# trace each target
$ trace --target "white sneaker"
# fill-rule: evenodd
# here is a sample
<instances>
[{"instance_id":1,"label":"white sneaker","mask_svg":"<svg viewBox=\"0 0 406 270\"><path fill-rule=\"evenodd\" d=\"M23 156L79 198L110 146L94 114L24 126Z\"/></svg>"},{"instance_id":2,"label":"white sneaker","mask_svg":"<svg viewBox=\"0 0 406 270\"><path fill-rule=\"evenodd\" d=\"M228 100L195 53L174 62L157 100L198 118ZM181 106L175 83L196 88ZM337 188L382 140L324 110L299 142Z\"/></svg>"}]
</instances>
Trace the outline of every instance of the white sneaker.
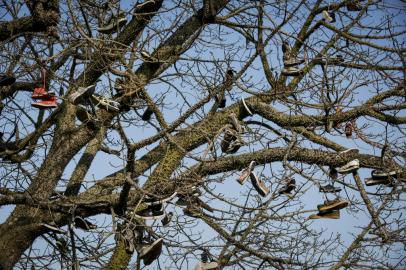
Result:
<instances>
[{"instance_id":1,"label":"white sneaker","mask_svg":"<svg viewBox=\"0 0 406 270\"><path fill-rule=\"evenodd\" d=\"M343 174L345 174L353 172L358 170L360 166L359 161L360 160L356 159L354 160L353 160L344 165L344 166L336 168L337 172Z\"/></svg>"}]
</instances>

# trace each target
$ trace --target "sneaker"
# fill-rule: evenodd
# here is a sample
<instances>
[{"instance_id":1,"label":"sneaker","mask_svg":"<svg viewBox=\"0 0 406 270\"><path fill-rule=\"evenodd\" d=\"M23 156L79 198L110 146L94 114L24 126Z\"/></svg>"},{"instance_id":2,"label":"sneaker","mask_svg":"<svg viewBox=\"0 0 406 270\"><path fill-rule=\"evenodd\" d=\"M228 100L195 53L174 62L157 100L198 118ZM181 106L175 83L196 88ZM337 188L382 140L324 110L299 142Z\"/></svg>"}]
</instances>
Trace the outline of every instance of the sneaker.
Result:
<instances>
[{"instance_id":1,"label":"sneaker","mask_svg":"<svg viewBox=\"0 0 406 270\"><path fill-rule=\"evenodd\" d=\"M231 142L225 150L224 153L229 154L233 154L237 152L244 144L240 139L238 139L236 140Z\"/></svg>"},{"instance_id":2,"label":"sneaker","mask_svg":"<svg viewBox=\"0 0 406 270\"><path fill-rule=\"evenodd\" d=\"M105 25L98 28L97 31L104 34L109 34L117 32L117 30L124 26L127 22L127 20L124 13L122 12L120 12L117 17L113 16L110 17Z\"/></svg>"},{"instance_id":3,"label":"sneaker","mask_svg":"<svg viewBox=\"0 0 406 270\"><path fill-rule=\"evenodd\" d=\"M168 225L171 221L173 217L173 212L168 212L170 213L167 213L163 219L162 218L161 222L164 227Z\"/></svg>"},{"instance_id":4,"label":"sneaker","mask_svg":"<svg viewBox=\"0 0 406 270\"><path fill-rule=\"evenodd\" d=\"M74 219L74 226L77 228L79 228L86 231L90 230L98 228L97 227L97 226L89 221L81 217L77 216Z\"/></svg>"},{"instance_id":5,"label":"sneaker","mask_svg":"<svg viewBox=\"0 0 406 270\"><path fill-rule=\"evenodd\" d=\"M149 107L147 107L147 108L144 112L141 118L143 119L141 120L148 121L150 120L153 113L153 110Z\"/></svg>"},{"instance_id":6,"label":"sneaker","mask_svg":"<svg viewBox=\"0 0 406 270\"><path fill-rule=\"evenodd\" d=\"M332 23L336 22L335 15L335 13L324 10L322 12L323 20L328 23Z\"/></svg>"},{"instance_id":7,"label":"sneaker","mask_svg":"<svg viewBox=\"0 0 406 270\"><path fill-rule=\"evenodd\" d=\"M225 82L224 84L225 90L230 91L231 91L234 77L234 70L232 69L228 69L226 73Z\"/></svg>"},{"instance_id":8,"label":"sneaker","mask_svg":"<svg viewBox=\"0 0 406 270\"><path fill-rule=\"evenodd\" d=\"M330 167L329 173L329 177L334 180L336 180L338 177L338 173L336 169L332 167Z\"/></svg>"},{"instance_id":9,"label":"sneaker","mask_svg":"<svg viewBox=\"0 0 406 270\"><path fill-rule=\"evenodd\" d=\"M45 88L41 87L37 87L36 89L35 87L33 93L31 97L33 99L47 99L53 96L55 96L55 93L53 92L47 92Z\"/></svg>"},{"instance_id":10,"label":"sneaker","mask_svg":"<svg viewBox=\"0 0 406 270\"><path fill-rule=\"evenodd\" d=\"M146 7L146 6L151 5L155 3L155 0L147 0L142 3L140 3L136 2L139 4L136 4L136 8L135 6L136 11Z\"/></svg>"},{"instance_id":11,"label":"sneaker","mask_svg":"<svg viewBox=\"0 0 406 270\"><path fill-rule=\"evenodd\" d=\"M255 161L251 161L248 167L243 169L240 173L240 175L238 179L237 180L240 185L243 185L246 180L247 180L251 173L256 163Z\"/></svg>"},{"instance_id":12,"label":"sneaker","mask_svg":"<svg viewBox=\"0 0 406 270\"><path fill-rule=\"evenodd\" d=\"M319 212L317 214L313 214L309 216L309 219L323 219L321 218L330 219L339 219L340 217L340 211L338 210L331 210L333 211Z\"/></svg>"},{"instance_id":13,"label":"sneaker","mask_svg":"<svg viewBox=\"0 0 406 270\"><path fill-rule=\"evenodd\" d=\"M174 193L168 196L161 197L155 196L148 196L148 195L144 198L143 203L145 203L147 205L161 205L173 199L177 194L176 190Z\"/></svg>"},{"instance_id":14,"label":"sneaker","mask_svg":"<svg viewBox=\"0 0 406 270\"><path fill-rule=\"evenodd\" d=\"M135 244L137 241L136 231L129 229L131 228L126 228L120 232L120 236L122 237L124 242L125 248L127 254L131 254L134 252L135 248Z\"/></svg>"},{"instance_id":15,"label":"sneaker","mask_svg":"<svg viewBox=\"0 0 406 270\"><path fill-rule=\"evenodd\" d=\"M387 185L391 184L391 180L388 178L366 178L364 181L366 186L370 186L381 185Z\"/></svg>"},{"instance_id":16,"label":"sneaker","mask_svg":"<svg viewBox=\"0 0 406 270\"><path fill-rule=\"evenodd\" d=\"M397 171L390 171L388 172L380 170L373 170L371 173L371 177L374 179L384 179L397 178Z\"/></svg>"},{"instance_id":17,"label":"sneaker","mask_svg":"<svg viewBox=\"0 0 406 270\"><path fill-rule=\"evenodd\" d=\"M237 138L237 133L236 131L229 128L226 128L224 132L224 137L222 141L221 142L221 149L224 153L230 148L231 142L236 141L238 137Z\"/></svg>"},{"instance_id":18,"label":"sneaker","mask_svg":"<svg viewBox=\"0 0 406 270\"><path fill-rule=\"evenodd\" d=\"M4 86L8 86L14 84L16 80L16 78L12 76L2 75L0 75L0 87Z\"/></svg>"},{"instance_id":19,"label":"sneaker","mask_svg":"<svg viewBox=\"0 0 406 270\"><path fill-rule=\"evenodd\" d=\"M338 168L336 168L337 172L341 174L345 174L357 171L358 170L360 166L359 161L358 159L354 159L343 166Z\"/></svg>"},{"instance_id":20,"label":"sneaker","mask_svg":"<svg viewBox=\"0 0 406 270\"><path fill-rule=\"evenodd\" d=\"M340 192L342 189L339 187L334 187L333 185L329 184L325 185L327 186L320 186L319 191L325 193L333 193Z\"/></svg>"},{"instance_id":21,"label":"sneaker","mask_svg":"<svg viewBox=\"0 0 406 270\"><path fill-rule=\"evenodd\" d=\"M264 197L268 195L270 191L269 188L267 188L264 182L258 178L258 177L255 172L251 172L250 174L250 178L253 185L257 192L263 197Z\"/></svg>"},{"instance_id":22,"label":"sneaker","mask_svg":"<svg viewBox=\"0 0 406 270\"><path fill-rule=\"evenodd\" d=\"M278 193L281 194L289 195L296 187L296 182L294 178L289 178L285 179L285 185L280 189Z\"/></svg>"},{"instance_id":23,"label":"sneaker","mask_svg":"<svg viewBox=\"0 0 406 270\"><path fill-rule=\"evenodd\" d=\"M159 257L162 251L163 239L164 238L160 238L158 239L152 243L143 247L139 250L139 259L143 259L144 265L149 265Z\"/></svg>"},{"instance_id":24,"label":"sneaker","mask_svg":"<svg viewBox=\"0 0 406 270\"><path fill-rule=\"evenodd\" d=\"M160 219L164 218L165 214L163 204L157 204L155 205L148 205L148 207L142 210L135 212L134 216L141 219L146 220L153 220Z\"/></svg>"},{"instance_id":25,"label":"sneaker","mask_svg":"<svg viewBox=\"0 0 406 270\"><path fill-rule=\"evenodd\" d=\"M38 102L33 102L31 105L36 108L42 109L55 108L58 106L57 101L57 97L55 96L49 96L51 97L43 98L42 99L42 100Z\"/></svg>"},{"instance_id":26,"label":"sneaker","mask_svg":"<svg viewBox=\"0 0 406 270\"><path fill-rule=\"evenodd\" d=\"M283 62L285 67L294 67L299 65L305 62L305 60L304 59L294 58L287 58L286 60L285 58Z\"/></svg>"},{"instance_id":27,"label":"sneaker","mask_svg":"<svg viewBox=\"0 0 406 270\"><path fill-rule=\"evenodd\" d=\"M327 200L322 204L317 206L318 210L323 213L328 212L334 210L339 210L344 208L348 206L349 205L349 201L339 198L336 199L331 201Z\"/></svg>"},{"instance_id":28,"label":"sneaker","mask_svg":"<svg viewBox=\"0 0 406 270\"><path fill-rule=\"evenodd\" d=\"M253 114L246 103L244 98L240 99L242 100L242 103L245 110L248 114L252 116Z\"/></svg>"},{"instance_id":29,"label":"sneaker","mask_svg":"<svg viewBox=\"0 0 406 270\"><path fill-rule=\"evenodd\" d=\"M70 95L68 98L68 99L72 104L77 105L83 102L84 98L89 97L95 92L95 85L91 85L87 87L78 87L78 90Z\"/></svg>"},{"instance_id":30,"label":"sneaker","mask_svg":"<svg viewBox=\"0 0 406 270\"><path fill-rule=\"evenodd\" d=\"M94 94L90 96L91 97L94 103L99 107L101 107L109 111L119 112L120 111L119 106L120 108L120 104L116 101L109 99L105 97Z\"/></svg>"},{"instance_id":31,"label":"sneaker","mask_svg":"<svg viewBox=\"0 0 406 270\"><path fill-rule=\"evenodd\" d=\"M220 93L215 96L216 103L218 103L218 108L224 108L226 105L226 99L224 93L225 92L221 93Z\"/></svg>"},{"instance_id":32,"label":"sneaker","mask_svg":"<svg viewBox=\"0 0 406 270\"><path fill-rule=\"evenodd\" d=\"M76 115L77 119L83 123L86 123L91 121L94 122L98 122L98 121L92 113L92 112L88 110L85 106L81 105L77 105L79 106L76 106Z\"/></svg>"},{"instance_id":33,"label":"sneaker","mask_svg":"<svg viewBox=\"0 0 406 270\"><path fill-rule=\"evenodd\" d=\"M345 127L344 132L345 130L345 134L347 138L351 138L352 137L353 127L352 122L351 124L350 122L346 124Z\"/></svg>"},{"instance_id":34,"label":"sneaker","mask_svg":"<svg viewBox=\"0 0 406 270\"><path fill-rule=\"evenodd\" d=\"M362 9L362 5L358 2L360 2L359 0L356 0L352 1L348 1L348 3L346 5L347 10L350 11L361 11Z\"/></svg>"},{"instance_id":35,"label":"sneaker","mask_svg":"<svg viewBox=\"0 0 406 270\"><path fill-rule=\"evenodd\" d=\"M298 76L302 74L302 70L297 69L299 68L293 67L287 67L282 70L282 75L287 76Z\"/></svg>"}]
</instances>

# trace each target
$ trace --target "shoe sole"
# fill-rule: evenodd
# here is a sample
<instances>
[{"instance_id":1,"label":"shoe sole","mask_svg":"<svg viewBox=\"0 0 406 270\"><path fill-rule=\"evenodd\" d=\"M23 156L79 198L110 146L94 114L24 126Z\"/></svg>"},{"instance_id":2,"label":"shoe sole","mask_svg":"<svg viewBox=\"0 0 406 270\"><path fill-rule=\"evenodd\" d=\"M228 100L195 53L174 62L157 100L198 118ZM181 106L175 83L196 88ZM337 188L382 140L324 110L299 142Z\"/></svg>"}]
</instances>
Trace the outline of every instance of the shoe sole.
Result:
<instances>
[{"instance_id":1,"label":"shoe sole","mask_svg":"<svg viewBox=\"0 0 406 270\"><path fill-rule=\"evenodd\" d=\"M339 210L344 208L348 206L349 204L349 202L347 201L341 201L333 204L327 205L329 206L324 206L318 207L319 212L323 214L323 212L328 212L334 210Z\"/></svg>"}]
</instances>

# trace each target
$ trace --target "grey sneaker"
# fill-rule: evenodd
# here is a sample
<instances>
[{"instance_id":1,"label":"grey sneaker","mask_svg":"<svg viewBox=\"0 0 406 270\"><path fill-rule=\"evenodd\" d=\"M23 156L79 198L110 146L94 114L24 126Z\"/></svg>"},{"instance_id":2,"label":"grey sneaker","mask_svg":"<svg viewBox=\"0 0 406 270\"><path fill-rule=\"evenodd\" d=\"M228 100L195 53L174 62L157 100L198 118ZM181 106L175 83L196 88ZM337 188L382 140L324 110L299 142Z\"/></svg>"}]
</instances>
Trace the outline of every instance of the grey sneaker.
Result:
<instances>
[{"instance_id":1,"label":"grey sneaker","mask_svg":"<svg viewBox=\"0 0 406 270\"><path fill-rule=\"evenodd\" d=\"M162 251L163 239L164 238L159 238L152 243L148 245L143 246L139 251L139 258L142 259L145 265L149 265L159 257Z\"/></svg>"},{"instance_id":2,"label":"grey sneaker","mask_svg":"<svg viewBox=\"0 0 406 270\"><path fill-rule=\"evenodd\" d=\"M320 186L319 191L325 193L333 193L340 192L342 189L339 187L334 187L333 185L329 184L325 185L327 186Z\"/></svg>"},{"instance_id":3,"label":"grey sneaker","mask_svg":"<svg viewBox=\"0 0 406 270\"><path fill-rule=\"evenodd\" d=\"M83 102L86 97L90 97L95 91L95 85L91 85L87 87L79 87L78 90L70 95L69 95L68 99L72 104L77 105Z\"/></svg>"}]
</instances>

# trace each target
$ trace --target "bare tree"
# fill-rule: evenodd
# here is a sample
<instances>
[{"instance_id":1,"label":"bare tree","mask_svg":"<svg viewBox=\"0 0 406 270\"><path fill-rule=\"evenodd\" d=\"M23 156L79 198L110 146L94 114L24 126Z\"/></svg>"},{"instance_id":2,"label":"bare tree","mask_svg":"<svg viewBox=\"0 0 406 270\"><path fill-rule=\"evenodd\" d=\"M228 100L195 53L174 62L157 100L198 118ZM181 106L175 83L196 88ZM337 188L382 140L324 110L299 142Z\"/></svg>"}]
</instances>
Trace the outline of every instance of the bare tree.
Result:
<instances>
[{"instance_id":1,"label":"bare tree","mask_svg":"<svg viewBox=\"0 0 406 270\"><path fill-rule=\"evenodd\" d=\"M355 1L187 0L106 1L102 0L24 1L9 0L0 2L0 59L0 128L0 200L2 223L0 227L0 269L102 269L191 269L198 262L197 269L401 269L406 268L405 249L405 131L406 118L404 1L371 0Z\"/></svg>"}]
</instances>

